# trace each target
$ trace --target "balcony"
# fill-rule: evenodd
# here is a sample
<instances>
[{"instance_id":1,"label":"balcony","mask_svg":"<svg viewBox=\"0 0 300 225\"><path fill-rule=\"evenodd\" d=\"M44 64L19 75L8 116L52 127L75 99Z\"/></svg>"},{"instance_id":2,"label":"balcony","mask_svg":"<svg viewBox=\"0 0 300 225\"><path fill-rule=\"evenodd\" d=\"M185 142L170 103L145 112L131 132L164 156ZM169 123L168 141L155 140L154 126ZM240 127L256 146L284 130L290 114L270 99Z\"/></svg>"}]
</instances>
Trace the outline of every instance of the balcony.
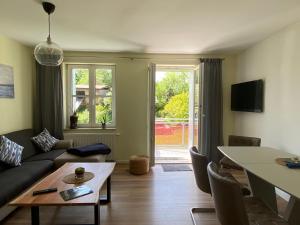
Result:
<instances>
[{"instance_id":1,"label":"balcony","mask_svg":"<svg viewBox=\"0 0 300 225\"><path fill-rule=\"evenodd\" d=\"M156 162L159 163L167 162L186 163L190 162L190 156L188 150L189 146L196 144L194 140L197 140L197 125L188 122L188 119L182 119L174 118L170 119L166 118L157 118L155 122L155 152Z\"/></svg>"}]
</instances>

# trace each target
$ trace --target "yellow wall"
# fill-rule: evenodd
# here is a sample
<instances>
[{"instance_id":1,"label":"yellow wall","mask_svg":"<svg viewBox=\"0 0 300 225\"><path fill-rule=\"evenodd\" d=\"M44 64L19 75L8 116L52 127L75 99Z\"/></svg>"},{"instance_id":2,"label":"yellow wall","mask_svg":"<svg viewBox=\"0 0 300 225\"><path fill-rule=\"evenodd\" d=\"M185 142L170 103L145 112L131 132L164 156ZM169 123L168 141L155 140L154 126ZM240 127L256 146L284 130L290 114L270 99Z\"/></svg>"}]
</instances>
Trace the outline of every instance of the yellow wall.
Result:
<instances>
[{"instance_id":1,"label":"yellow wall","mask_svg":"<svg viewBox=\"0 0 300 225\"><path fill-rule=\"evenodd\" d=\"M80 52L65 52L65 63L76 63L80 62L85 63L112 63L116 64L116 113L117 131L110 130L105 132L113 132L120 133L120 136L117 136L117 141L114 154L114 158L119 161L128 160L129 156L133 154L148 154L147 144L148 112L148 67L149 63L164 64L198 64L200 55L173 55L151 54L124 54ZM224 93L224 135L226 140L228 134L233 132L233 118L230 110L229 103L230 88L228 88L234 79L235 71L235 57L227 57L224 61L223 73ZM92 129L92 132L104 132L100 130L96 131Z\"/></svg>"},{"instance_id":2,"label":"yellow wall","mask_svg":"<svg viewBox=\"0 0 300 225\"><path fill-rule=\"evenodd\" d=\"M238 56L237 69L237 82L252 80L261 78L265 80L265 108L263 113L246 113L238 112L234 113L235 117L235 133L241 135L246 135L260 137L262 138L262 145L273 147L300 155L299 129L300 121L300 105L299 101L300 95L300 30L300 23L292 25L250 48Z\"/></svg>"},{"instance_id":3,"label":"yellow wall","mask_svg":"<svg viewBox=\"0 0 300 225\"><path fill-rule=\"evenodd\" d=\"M21 44L11 39L1 36L0 37L0 64L9 65L13 67L14 78L15 92L15 98L11 99L7 98L0 98L0 134L8 132L32 127L32 108L33 90L32 92L33 84L33 70L32 49Z\"/></svg>"}]
</instances>

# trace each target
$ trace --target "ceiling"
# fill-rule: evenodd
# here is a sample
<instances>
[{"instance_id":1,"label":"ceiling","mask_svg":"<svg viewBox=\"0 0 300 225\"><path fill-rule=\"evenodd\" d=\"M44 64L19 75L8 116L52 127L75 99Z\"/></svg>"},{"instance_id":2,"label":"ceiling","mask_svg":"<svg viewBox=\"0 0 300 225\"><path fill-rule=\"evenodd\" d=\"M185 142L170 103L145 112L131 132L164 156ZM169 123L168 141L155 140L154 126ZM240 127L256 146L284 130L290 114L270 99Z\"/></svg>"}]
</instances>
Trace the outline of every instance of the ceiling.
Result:
<instances>
[{"instance_id":1,"label":"ceiling","mask_svg":"<svg viewBox=\"0 0 300 225\"><path fill-rule=\"evenodd\" d=\"M65 50L88 51L123 52L172 53L230 53L242 50L290 24L300 20L300 0L192 0L50 0L57 6L52 18L52 39ZM42 9L39 0L0 0L0 33L26 44L33 46L47 37L47 16Z\"/></svg>"}]
</instances>

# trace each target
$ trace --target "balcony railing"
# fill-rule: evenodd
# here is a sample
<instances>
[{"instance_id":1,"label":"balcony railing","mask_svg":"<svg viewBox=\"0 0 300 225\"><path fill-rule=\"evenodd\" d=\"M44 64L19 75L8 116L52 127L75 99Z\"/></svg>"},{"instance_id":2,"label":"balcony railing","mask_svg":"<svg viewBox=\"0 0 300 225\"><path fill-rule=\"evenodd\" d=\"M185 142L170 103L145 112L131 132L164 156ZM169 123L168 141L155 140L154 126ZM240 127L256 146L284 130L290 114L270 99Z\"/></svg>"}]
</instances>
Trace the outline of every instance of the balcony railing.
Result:
<instances>
[{"instance_id":1,"label":"balcony railing","mask_svg":"<svg viewBox=\"0 0 300 225\"><path fill-rule=\"evenodd\" d=\"M170 146L178 147L187 148L189 143L189 133L190 129L189 128L192 124L189 123L188 119L170 118L156 118L155 123L155 144L157 147ZM194 136L197 137L197 124L195 124L194 129Z\"/></svg>"}]
</instances>

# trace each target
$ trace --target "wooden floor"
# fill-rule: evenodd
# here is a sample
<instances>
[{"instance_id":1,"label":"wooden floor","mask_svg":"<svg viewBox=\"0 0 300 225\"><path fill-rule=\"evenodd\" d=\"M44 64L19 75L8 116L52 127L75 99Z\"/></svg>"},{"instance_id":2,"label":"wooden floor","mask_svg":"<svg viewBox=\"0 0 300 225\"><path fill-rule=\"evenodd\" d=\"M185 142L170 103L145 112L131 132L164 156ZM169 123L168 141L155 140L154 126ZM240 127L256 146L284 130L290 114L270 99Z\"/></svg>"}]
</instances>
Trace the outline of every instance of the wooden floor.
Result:
<instances>
[{"instance_id":1,"label":"wooden floor","mask_svg":"<svg viewBox=\"0 0 300 225\"><path fill-rule=\"evenodd\" d=\"M160 165L155 166L149 174L141 176L134 176L129 174L127 170L127 165L117 165L112 178L112 202L108 205L101 206L101 225L192 225L191 217L188 210L192 207L214 207L210 195L201 192L196 186L192 171L172 172L163 172ZM40 212L41 220L41 225L68 224L88 224L93 222L93 207L42 207ZM20 208L10 215L2 224L7 225L27 225L31 224L30 217L30 210L25 208ZM201 223L198 225L220 225L212 214L200 218Z\"/></svg>"}]
</instances>

